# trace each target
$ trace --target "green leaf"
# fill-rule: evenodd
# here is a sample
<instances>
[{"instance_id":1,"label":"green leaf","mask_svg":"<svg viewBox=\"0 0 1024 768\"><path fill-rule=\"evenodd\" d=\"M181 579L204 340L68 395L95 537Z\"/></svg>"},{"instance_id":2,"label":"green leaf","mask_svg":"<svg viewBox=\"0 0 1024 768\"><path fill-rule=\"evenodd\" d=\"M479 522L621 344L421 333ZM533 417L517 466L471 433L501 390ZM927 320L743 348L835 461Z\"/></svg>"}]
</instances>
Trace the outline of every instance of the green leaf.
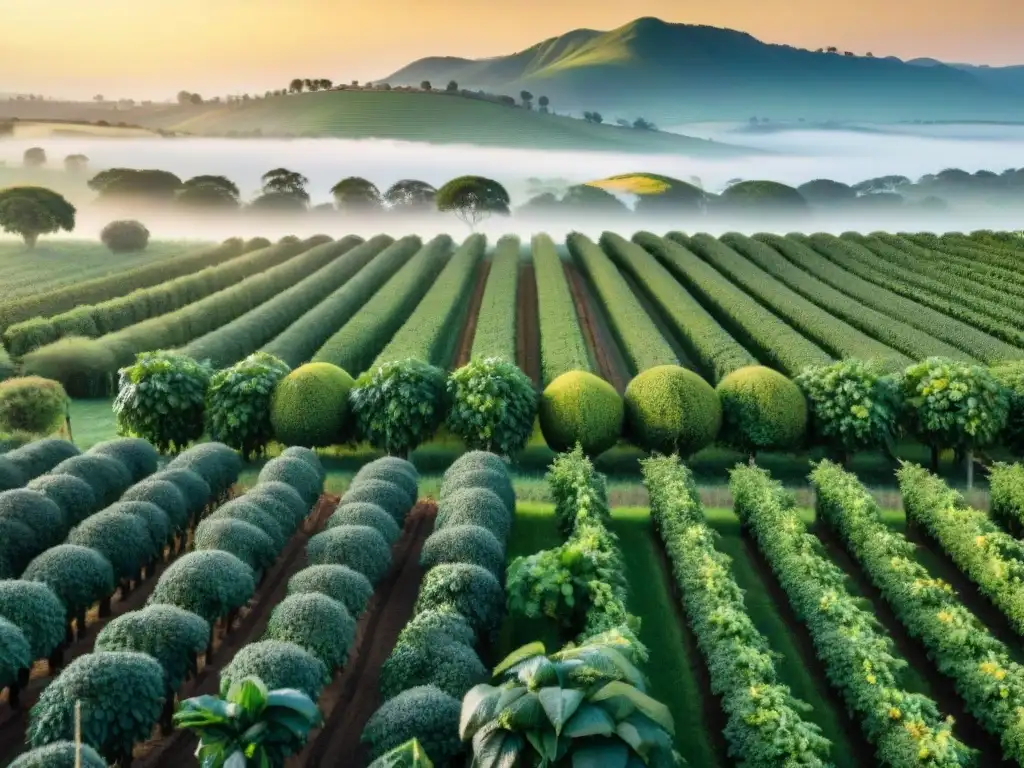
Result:
<instances>
[{"instance_id":1,"label":"green leaf","mask_svg":"<svg viewBox=\"0 0 1024 768\"><path fill-rule=\"evenodd\" d=\"M478 745L474 739L474 762L480 768L515 768L517 763L525 748L526 742L523 737L516 733L499 728L491 731Z\"/></svg>"},{"instance_id":2,"label":"green leaf","mask_svg":"<svg viewBox=\"0 0 1024 768\"><path fill-rule=\"evenodd\" d=\"M502 696L503 690L488 684L479 684L470 689L463 698L459 727L459 737L464 741L470 739L483 724L492 719L499 710L496 705Z\"/></svg>"},{"instance_id":3,"label":"green leaf","mask_svg":"<svg viewBox=\"0 0 1024 768\"><path fill-rule=\"evenodd\" d=\"M538 641L523 646L509 654L506 658L495 667L492 674L496 676L500 675L512 667L535 656L546 656L547 654L544 644Z\"/></svg>"},{"instance_id":4,"label":"green leaf","mask_svg":"<svg viewBox=\"0 0 1024 768\"><path fill-rule=\"evenodd\" d=\"M554 727L555 733L560 735L566 722L575 712L585 697L583 691L572 689L566 689L555 687L547 687L540 690L537 695L549 720Z\"/></svg>"},{"instance_id":5,"label":"green leaf","mask_svg":"<svg viewBox=\"0 0 1024 768\"><path fill-rule=\"evenodd\" d=\"M625 744L616 740L606 739L601 739L593 743L589 743L573 751L572 756L572 768L627 768L630 758L629 751Z\"/></svg>"},{"instance_id":6,"label":"green leaf","mask_svg":"<svg viewBox=\"0 0 1024 768\"><path fill-rule=\"evenodd\" d=\"M567 722L563 731L564 736L573 739L591 736L609 736L615 733L616 724L609 714L605 710L598 706L590 704L582 704L573 716Z\"/></svg>"},{"instance_id":7,"label":"green leaf","mask_svg":"<svg viewBox=\"0 0 1024 768\"><path fill-rule=\"evenodd\" d=\"M614 681L607 684L590 697L592 702L598 702L618 697L623 697L665 730L669 735L674 735L674 724L671 714L666 706L628 684L620 681Z\"/></svg>"}]
</instances>

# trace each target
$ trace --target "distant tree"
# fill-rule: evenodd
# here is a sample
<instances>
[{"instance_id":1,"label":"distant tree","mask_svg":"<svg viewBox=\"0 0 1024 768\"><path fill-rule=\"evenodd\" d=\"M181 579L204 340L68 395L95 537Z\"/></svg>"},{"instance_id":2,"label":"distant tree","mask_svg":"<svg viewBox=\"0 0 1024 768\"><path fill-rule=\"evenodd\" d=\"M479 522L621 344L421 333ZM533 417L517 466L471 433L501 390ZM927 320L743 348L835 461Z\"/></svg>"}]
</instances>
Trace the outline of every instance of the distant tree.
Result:
<instances>
[{"instance_id":1,"label":"distant tree","mask_svg":"<svg viewBox=\"0 0 1024 768\"><path fill-rule=\"evenodd\" d=\"M330 90L333 86L333 82L331 79L323 78L320 81L321 90Z\"/></svg>"},{"instance_id":2,"label":"distant tree","mask_svg":"<svg viewBox=\"0 0 1024 768\"><path fill-rule=\"evenodd\" d=\"M235 183L223 176L201 175L185 181L183 187L176 195L176 202L192 208L221 209L237 209L240 204L240 191Z\"/></svg>"},{"instance_id":3,"label":"distant tree","mask_svg":"<svg viewBox=\"0 0 1024 768\"><path fill-rule=\"evenodd\" d=\"M447 84L446 91L450 93L459 91L458 83L454 80L452 80Z\"/></svg>"},{"instance_id":4,"label":"distant tree","mask_svg":"<svg viewBox=\"0 0 1024 768\"><path fill-rule=\"evenodd\" d=\"M497 181L480 176L462 176L449 181L438 190L436 200L438 210L442 212L452 212L473 230L477 223L491 215L509 215L510 198L506 189Z\"/></svg>"},{"instance_id":5,"label":"distant tree","mask_svg":"<svg viewBox=\"0 0 1024 768\"><path fill-rule=\"evenodd\" d=\"M838 52L838 48L834 46L830 46L825 49L829 53L833 53L833 54Z\"/></svg>"},{"instance_id":6,"label":"distant tree","mask_svg":"<svg viewBox=\"0 0 1024 768\"><path fill-rule=\"evenodd\" d=\"M313 90L313 81L308 78L303 79L303 84L306 90Z\"/></svg>"},{"instance_id":7,"label":"distant tree","mask_svg":"<svg viewBox=\"0 0 1024 768\"><path fill-rule=\"evenodd\" d=\"M752 180L739 182L727 188L720 196L720 200L724 206L734 210L741 210L753 212L796 212L806 210L808 206L807 202L796 188L772 181Z\"/></svg>"},{"instance_id":8,"label":"distant tree","mask_svg":"<svg viewBox=\"0 0 1024 768\"><path fill-rule=\"evenodd\" d=\"M433 186L423 181L408 179L397 182L389 187L383 196L383 200L390 210L398 212L409 212L430 210L434 209L437 191Z\"/></svg>"},{"instance_id":9,"label":"distant tree","mask_svg":"<svg viewBox=\"0 0 1024 768\"><path fill-rule=\"evenodd\" d=\"M101 200L112 200L136 202L152 202L161 203L170 201L182 186L182 180L172 173L156 169L136 169L114 168L102 171L87 182L88 186L99 194Z\"/></svg>"},{"instance_id":10,"label":"distant tree","mask_svg":"<svg viewBox=\"0 0 1024 768\"><path fill-rule=\"evenodd\" d=\"M641 117L637 117L633 122L631 126L635 129L642 130L656 130L656 126L651 122Z\"/></svg>"},{"instance_id":11,"label":"distant tree","mask_svg":"<svg viewBox=\"0 0 1024 768\"><path fill-rule=\"evenodd\" d=\"M559 198L553 192L544 192L531 198L525 203L517 208L515 212L516 216L537 216L554 215L562 210Z\"/></svg>"},{"instance_id":12,"label":"distant tree","mask_svg":"<svg viewBox=\"0 0 1024 768\"><path fill-rule=\"evenodd\" d=\"M262 193L252 200L248 207L252 210L259 211L266 211L278 213L299 213L308 211L308 201L293 193L272 191Z\"/></svg>"},{"instance_id":13,"label":"distant tree","mask_svg":"<svg viewBox=\"0 0 1024 768\"><path fill-rule=\"evenodd\" d=\"M105 100L103 95L102 94L98 94L93 97L93 101L98 102L96 103L101 103Z\"/></svg>"},{"instance_id":14,"label":"distant tree","mask_svg":"<svg viewBox=\"0 0 1024 768\"><path fill-rule=\"evenodd\" d=\"M815 50L815 53L822 53L824 52L824 48L820 47Z\"/></svg>"},{"instance_id":15,"label":"distant tree","mask_svg":"<svg viewBox=\"0 0 1024 768\"><path fill-rule=\"evenodd\" d=\"M869 51L864 55L868 58L874 58L874 54L870 51Z\"/></svg>"},{"instance_id":16,"label":"distant tree","mask_svg":"<svg viewBox=\"0 0 1024 768\"><path fill-rule=\"evenodd\" d=\"M189 100L192 105L200 105L203 103L203 99L201 95L197 93L191 93Z\"/></svg>"},{"instance_id":17,"label":"distant tree","mask_svg":"<svg viewBox=\"0 0 1024 768\"><path fill-rule=\"evenodd\" d=\"M547 113L549 106L550 102L548 97L544 95L539 97L538 102L541 113Z\"/></svg>"},{"instance_id":18,"label":"distant tree","mask_svg":"<svg viewBox=\"0 0 1024 768\"><path fill-rule=\"evenodd\" d=\"M261 177L262 189L263 194L279 193L293 196L302 201L304 205L309 202L309 195L306 190L309 180L301 174L284 168L276 168L266 173Z\"/></svg>"},{"instance_id":19,"label":"distant tree","mask_svg":"<svg viewBox=\"0 0 1024 768\"><path fill-rule=\"evenodd\" d=\"M352 79L351 84L354 87L358 87L360 83L359 82L358 80L353 80Z\"/></svg>"},{"instance_id":20,"label":"distant tree","mask_svg":"<svg viewBox=\"0 0 1024 768\"><path fill-rule=\"evenodd\" d=\"M382 206L382 200L380 191L373 183L362 177L347 177L335 184L331 189L337 208L343 211L355 213L362 213L379 210Z\"/></svg>"},{"instance_id":21,"label":"distant tree","mask_svg":"<svg viewBox=\"0 0 1024 768\"><path fill-rule=\"evenodd\" d=\"M520 92L520 98L524 107L527 109L532 109L532 102L534 95L528 91L524 90Z\"/></svg>"},{"instance_id":22,"label":"distant tree","mask_svg":"<svg viewBox=\"0 0 1024 768\"><path fill-rule=\"evenodd\" d=\"M39 147L33 147L25 150L23 156L23 162L24 166L29 168L40 167L46 164L47 160L46 154L44 149Z\"/></svg>"},{"instance_id":23,"label":"distant tree","mask_svg":"<svg viewBox=\"0 0 1024 768\"><path fill-rule=\"evenodd\" d=\"M150 235L149 231L141 222L133 220L122 220L108 223L100 233L100 239L112 252L117 253L139 252L145 249L148 243Z\"/></svg>"},{"instance_id":24,"label":"distant tree","mask_svg":"<svg viewBox=\"0 0 1024 768\"><path fill-rule=\"evenodd\" d=\"M509 106L515 106L516 104L515 100L512 96L504 95L499 95L498 98L498 102L504 105Z\"/></svg>"},{"instance_id":25,"label":"distant tree","mask_svg":"<svg viewBox=\"0 0 1024 768\"><path fill-rule=\"evenodd\" d=\"M651 216L677 218L681 216L699 214L705 210L708 200L708 194L703 190L699 178L693 177L694 184L674 180L671 185L658 194L639 195L635 208L635 213L646 217Z\"/></svg>"},{"instance_id":26,"label":"distant tree","mask_svg":"<svg viewBox=\"0 0 1024 768\"><path fill-rule=\"evenodd\" d=\"M811 205L833 205L847 203L857 198L856 193L850 185L828 179L817 179L798 186L797 190Z\"/></svg>"},{"instance_id":27,"label":"distant tree","mask_svg":"<svg viewBox=\"0 0 1024 768\"><path fill-rule=\"evenodd\" d=\"M187 91L183 90L178 92L177 97L177 102L181 105L185 105L191 102L192 94Z\"/></svg>"},{"instance_id":28,"label":"distant tree","mask_svg":"<svg viewBox=\"0 0 1024 768\"><path fill-rule=\"evenodd\" d=\"M304 85L304 81L299 78L295 78L290 82L288 90L293 93L299 93L303 91Z\"/></svg>"},{"instance_id":29,"label":"distant tree","mask_svg":"<svg viewBox=\"0 0 1024 768\"><path fill-rule=\"evenodd\" d=\"M757 117L753 116L749 118L749 123L752 125L757 125L759 121Z\"/></svg>"},{"instance_id":30,"label":"distant tree","mask_svg":"<svg viewBox=\"0 0 1024 768\"><path fill-rule=\"evenodd\" d=\"M46 188L31 186L11 187L0 190L0 229L21 236L29 249L34 248L40 235L54 233L62 230L70 232L74 230L76 209L62 195Z\"/></svg>"},{"instance_id":31,"label":"distant tree","mask_svg":"<svg viewBox=\"0 0 1024 768\"><path fill-rule=\"evenodd\" d=\"M562 208L580 212L599 213L603 215L626 213L629 209L619 198L603 189L585 184L569 186L560 202Z\"/></svg>"},{"instance_id":32,"label":"distant tree","mask_svg":"<svg viewBox=\"0 0 1024 768\"><path fill-rule=\"evenodd\" d=\"M618 126L622 127L629 128L633 127L631 123L627 120L622 118L617 118L615 122Z\"/></svg>"},{"instance_id":33,"label":"distant tree","mask_svg":"<svg viewBox=\"0 0 1024 768\"><path fill-rule=\"evenodd\" d=\"M870 179L854 184L852 188L859 194L872 194L880 192L893 192L902 187L911 184L911 180L908 177L900 175L889 175Z\"/></svg>"},{"instance_id":34,"label":"distant tree","mask_svg":"<svg viewBox=\"0 0 1024 768\"><path fill-rule=\"evenodd\" d=\"M65 171L69 173L81 173L87 170L89 158L83 154L69 154L64 159L64 163Z\"/></svg>"},{"instance_id":35,"label":"distant tree","mask_svg":"<svg viewBox=\"0 0 1024 768\"><path fill-rule=\"evenodd\" d=\"M432 86L429 80L423 80L420 85L421 90L426 91L432 91Z\"/></svg>"},{"instance_id":36,"label":"distant tree","mask_svg":"<svg viewBox=\"0 0 1024 768\"><path fill-rule=\"evenodd\" d=\"M844 56L847 57L853 57L855 54L853 52L849 51L844 51Z\"/></svg>"}]
</instances>

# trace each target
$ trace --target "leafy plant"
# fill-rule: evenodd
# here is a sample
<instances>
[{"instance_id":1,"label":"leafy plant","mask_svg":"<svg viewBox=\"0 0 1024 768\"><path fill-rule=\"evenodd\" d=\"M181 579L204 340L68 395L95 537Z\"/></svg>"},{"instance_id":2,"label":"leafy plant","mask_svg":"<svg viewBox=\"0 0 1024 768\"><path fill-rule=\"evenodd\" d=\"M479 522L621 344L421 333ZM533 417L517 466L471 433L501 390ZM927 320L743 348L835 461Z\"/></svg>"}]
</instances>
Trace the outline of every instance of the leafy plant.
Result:
<instances>
[{"instance_id":1,"label":"leafy plant","mask_svg":"<svg viewBox=\"0 0 1024 768\"><path fill-rule=\"evenodd\" d=\"M206 424L211 438L237 449L248 460L263 454L273 435L273 430L270 420L270 409L275 387L290 372L290 368L281 360L265 352L257 352L232 366L216 372L211 378L206 396Z\"/></svg>"},{"instance_id":2,"label":"leafy plant","mask_svg":"<svg viewBox=\"0 0 1024 768\"><path fill-rule=\"evenodd\" d=\"M196 754L202 768L243 768L248 765L266 768L283 765L286 758L300 748L311 730L321 723L322 717L314 701L304 693L293 689L269 690L258 677L247 677L232 684L225 698L203 695L182 701L173 721L179 728L194 731L199 737L199 746Z\"/></svg>"},{"instance_id":3,"label":"leafy plant","mask_svg":"<svg viewBox=\"0 0 1024 768\"><path fill-rule=\"evenodd\" d=\"M455 371L448 377L447 390L451 404L446 423L449 430L463 440L467 447L489 451L508 456L514 455L523 449L531 436L538 405L538 395L529 378L514 364L498 357L489 357L474 360Z\"/></svg>"},{"instance_id":4,"label":"leafy plant","mask_svg":"<svg viewBox=\"0 0 1024 768\"><path fill-rule=\"evenodd\" d=\"M445 413L445 376L442 370L422 361L410 359L385 363L362 374L356 382L349 396L358 434L374 446L392 455L404 456L433 436L443 421Z\"/></svg>"},{"instance_id":5,"label":"leafy plant","mask_svg":"<svg viewBox=\"0 0 1024 768\"><path fill-rule=\"evenodd\" d=\"M119 390L113 406L119 434L145 438L163 452L182 449L202 435L204 401L211 374L209 367L179 353L159 351L138 353L134 365L119 370Z\"/></svg>"},{"instance_id":6,"label":"leafy plant","mask_svg":"<svg viewBox=\"0 0 1024 768\"><path fill-rule=\"evenodd\" d=\"M41 435L47 435L59 428L62 424L69 402L67 394L59 382L36 376L8 379L0 383L0 431L23 431Z\"/></svg>"},{"instance_id":7,"label":"leafy plant","mask_svg":"<svg viewBox=\"0 0 1024 768\"><path fill-rule=\"evenodd\" d=\"M434 768L434 765L417 739L413 739L393 749L373 762L368 768Z\"/></svg>"},{"instance_id":8,"label":"leafy plant","mask_svg":"<svg viewBox=\"0 0 1024 768\"><path fill-rule=\"evenodd\" d=\"M149 242L150 232L142 223L134 220L120 220L110 222L101 230L100 239L113 253L124 253L143 251Z\"/></svg>"}]
</instances>

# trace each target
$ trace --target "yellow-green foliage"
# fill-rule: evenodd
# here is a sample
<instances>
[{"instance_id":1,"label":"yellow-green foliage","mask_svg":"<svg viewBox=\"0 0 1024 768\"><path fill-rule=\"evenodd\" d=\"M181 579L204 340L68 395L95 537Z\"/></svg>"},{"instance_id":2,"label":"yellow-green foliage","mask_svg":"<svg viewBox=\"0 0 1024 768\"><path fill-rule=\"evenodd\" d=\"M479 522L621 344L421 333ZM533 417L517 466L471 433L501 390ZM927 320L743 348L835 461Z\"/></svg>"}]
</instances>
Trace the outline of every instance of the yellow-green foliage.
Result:
<instances>
[{"instance_id":1,"label":"yellow-green foliage","mask_svg":"<svg viewBox=\"0 0 1024 768\"><path fill-rule=\"evenodd\" d=\"M615 445L621 435L624 416L623 400L609 383L590 373L583 371L571 371L558 377L548 385L541 396L539 413L542 432L548 445L557 452L571 450L578 442L588 456L597 456Z\"/></svg>"},{"instance_id":2,"label":"yellow-green foliage","mask_svg":"<svg viewBox=\"0 0 1024 768\"><path fill-rule=\"evenodd\" d=\"M684 457L696 452L713 442L721 426L722 412L718 396L714 389L697 374L679 366L663 365L646 370L631 381L625 392L626 431L632 441L645 450L669 455L675 453Z\"/></svg>"},{"instance_id":3,"label":"yellow-green foliage","mask_svg":"<svg viewBox=\"0 0 1024 768\"><path fill-rule=\"evenodd\" d=\"M277 385L271 405L271 422L276 438L282 443L309 447L328 446L339 442L343 437L349 413L348 394L354 383L350 375L342 369L327 363L310 363L294 370Z\"/></svg>"},{"instance_id":4,"label":"yellow-green foliage","mask_svg":"<svg viewBox=\"0 0 1024 768\"><path fill-rule=\"evenodd\" d=\"M535 272L540 338L542 379L546 384L568 371L592 371L592 366L577 316L562 262L551 238L544 234L538 234L532 239L532 255Z\"/></svg>"},{"instance_id":5,"label":"yellow-green foliage","mask_svg":"<svg viewBox=\"0 0 1024 768\"><path fill-rule=\"evenodd\" d=\"M805 397L794 382L776 371L762 366L751 366L735 371L720 382L717 391L721 402L723 418L721 440L733 448L750 453L762 450L782 450L799 446L807 431L808 411Z\"/></svg>"},{"instance_id":6,"label":"yellow-green foliage","mask_svg":"<svg viewBox=\"0 0 1024 768\"><path fill-rule=\"evenodd\" d=\"M473 338L472 357L499 357L509 361L516 361L516 301L520 258L520 239L509 234L499 240L494 250Z\"/></svg>"}]
</instances>

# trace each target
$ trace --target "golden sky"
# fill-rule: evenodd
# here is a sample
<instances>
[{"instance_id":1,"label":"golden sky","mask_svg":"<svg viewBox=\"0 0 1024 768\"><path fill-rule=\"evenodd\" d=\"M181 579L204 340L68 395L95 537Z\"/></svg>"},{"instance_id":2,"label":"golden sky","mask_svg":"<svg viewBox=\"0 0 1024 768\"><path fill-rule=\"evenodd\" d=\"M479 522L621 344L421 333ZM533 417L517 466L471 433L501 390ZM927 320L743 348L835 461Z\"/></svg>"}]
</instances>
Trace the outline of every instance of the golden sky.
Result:
<instances>
[{"instance_id":1,"label":"golden sky","mask_svg":"<svg viewBox=\"0 0 1024 768\"><path fill-rule=\"evenodd\" d=\"M263 90L285 86L291 77L328 77L336 81L380 78L417 58L429 55L486 56L510 53L574 28L611 29L639 16L656 16L672 21L729 27L746 31L763 40L809 47L836 45L841 49L907 58L926 55L945 60L994 64L1024 63L1019 41L1024 33L1024 0L629 0L253 0L0 0L0 90L80 97L101 93L109 97L164 98L184 89L208 94Z\"/></svg>"}]
</instances>

